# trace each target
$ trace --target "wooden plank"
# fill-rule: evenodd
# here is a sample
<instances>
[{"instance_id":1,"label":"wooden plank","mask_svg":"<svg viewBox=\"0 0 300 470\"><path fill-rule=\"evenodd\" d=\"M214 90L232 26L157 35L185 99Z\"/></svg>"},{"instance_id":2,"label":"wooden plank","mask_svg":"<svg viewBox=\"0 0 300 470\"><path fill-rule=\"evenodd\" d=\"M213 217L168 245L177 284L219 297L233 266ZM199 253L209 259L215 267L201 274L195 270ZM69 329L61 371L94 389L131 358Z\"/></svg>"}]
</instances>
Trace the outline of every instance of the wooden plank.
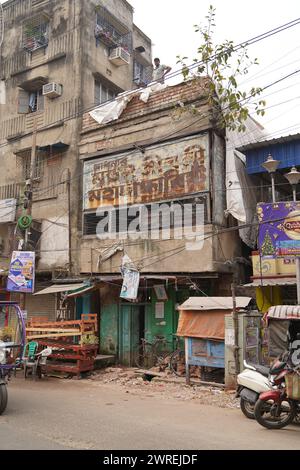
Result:
<instances>
[{"instance_id":1,"label":"wooden plank","mask_svg":"<svg viewBox=\"0 0 300 470\"><path fill-rule=\"evenodd\" d=\"M26 328L26 332L50 332L48 333L55 332L60 333L64 332L69 333L75 333L81 331L78 329L68 329L44 328Z\"/></svg>"},{"instance_id":2,"label":"wooden plank","mask_svg":"<svg viewBox=\"0 0 300 470\"><path fill-rule=\"evenodd\" d=\"M33 335L27 336L28 341L30 339L48 338L68 337L75 336L82 336L82 333L75 333L77 334L71 333L62 333L58 334L53 334L37 335Z\"/></svg>"}]
</instances>

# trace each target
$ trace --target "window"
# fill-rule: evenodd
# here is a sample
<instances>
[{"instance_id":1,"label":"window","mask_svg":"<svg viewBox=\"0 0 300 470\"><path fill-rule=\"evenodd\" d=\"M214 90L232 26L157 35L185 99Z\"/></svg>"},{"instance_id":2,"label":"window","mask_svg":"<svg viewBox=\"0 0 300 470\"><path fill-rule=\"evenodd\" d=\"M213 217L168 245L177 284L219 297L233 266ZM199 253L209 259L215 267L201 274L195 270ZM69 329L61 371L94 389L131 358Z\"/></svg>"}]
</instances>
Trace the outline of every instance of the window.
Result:
<instances>
[{"instance_id":1,"label":"window","mask_svg":"<svg viewBox=\"0 0 300 470\"><path fill-rule=\"evenodd\" d=\"M22 176L22 180L25 181L30 178L31 164L31 150L28 150L18 154L17 164L21 169ZM34 175L34 179L39 179L43 176L44 168L44 163L46 159L45 152L38 150L36 157L36 163Z\"/></svg>"},{"instance_id":2,"label":"window","mask_svg":"<svg viewBox=\"0 0 300 470\"><path fill-rule=\"evenodd\" d=\"M132 208L117 208L114 210L103 210L101 217L94 212L84 213L83 235L92 235L96 236L96 231L98 223L103 222L102 229L105 233L124 233L132 231L139 232L152 229L152 230L171 229L186 227L196 227L200 225L209 223L208 208L208 198L205 194L197 197L166 202L160 202L156 204L149 204L145 206L132 206Z\"/></svg>"},{"instance_id":3,"label":"window","mask_svg":"<svg viewBox=\"0 0 300 470\"><path fill-rule=\"evenodd\" d=\"M114 99L116 95L116 93L113 89L108 86L104 85L101 81L95 80L95 104L98 105L102 104L106 102Z\"/></svg>"},{"instance_id":4,"label":"window","mask_svg":"<svg viewBox=\"0 0 300 470\"><path fill-rule=\"evenodd\" d=\"M40 15L36 17L29 20L24 23L23 28L23 48L29 52L32 52L38 49L47 47L48 43L49 29L49 22L48 18L44 15Z\"/></svg>"},{"instance_id":5,"label":"window","mask_svg":"<svg viewBox=\"0 0 300 470\"><path fill-rule=\"evenodd\" d=\"M133 76L133 80L136 85L140 86L144 86L149 84L152 80L152 66L148 65L144 65L136 60L134 61Z\"/></svg>"},{"instance_id":6,"label":"window","mask_svg":"<svg viewBox=\"0 0 300 470\"><path fill-rule=\"evenodd\" d=\"M33 91L20 90L18 100L18 113L23 114L31 113L44 110L44 98L42 88L37 90Z\"/></svg>"}]
</instances>

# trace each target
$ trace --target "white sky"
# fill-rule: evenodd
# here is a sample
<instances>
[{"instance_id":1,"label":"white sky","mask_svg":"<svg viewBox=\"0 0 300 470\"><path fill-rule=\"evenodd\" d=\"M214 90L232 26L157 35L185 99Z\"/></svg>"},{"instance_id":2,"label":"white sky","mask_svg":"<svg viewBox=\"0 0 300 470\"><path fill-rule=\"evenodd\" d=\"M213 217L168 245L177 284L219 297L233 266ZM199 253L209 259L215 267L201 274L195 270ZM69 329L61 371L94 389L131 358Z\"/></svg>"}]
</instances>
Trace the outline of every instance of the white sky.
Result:
<instances>
[{"instance_id":1,"label":"white sky","mask_svg":"<svg viewBox=\"0 0 300 470\"><path fill-rule=\"evenodd\" d=\"M268 0L254 0L247 2L240 0L129 0L135 10L134 21L153 41L153 57L158 56L162 62L177 70L176 59L177 54L188 56L191 64L196 55L196 50L200 43L200 37L194 30L193 25L203 21L211 3L216 9L216 37L217 41L232 40L237 44L300 17L300 0L287 0L283 2L276 2ZM260 66L254 66L249 72L247 80L255 75L246 86L265 86L295 70L300 69L300 24L249 47L250 56L259 60ZM300 132L300 73L265 91L267 106L273 106L267 112L265 117L259 119L269 133L271 138ZM286 104L279 104L289 100Z\"/></svg>"},{"instance_id":2,"label":"white sky","mask_svg":"<svg viewBox=\"0 0 300 470\"><path fill-rule=\"evenodd\" d=\"M216 41L232 40L237 44L300 17L300 0L287 0L283 2L276 2L268 0L254 0L247 2L240 0L129 0L135 10L134 21L153 41L153 57L159 56L162 62L177 70L176 59L177 54L187 56L191 59L189 63L196 57L196 51L200 43L199 33L195 33L192 25L204 22L210 3L216 8ZM254 75L253 80L249 82L250 86L264 86L300 68L300 24L290 29L249 47L250 57L257 57L260 64L250 69L247 80ZM267 106L275 106L266 111L266 116L259 119L269 133L271 138L300 132L300 73L265 91ZM285 104L279 105L282 101L293 100Z\"/></svg>"}]
</instances>

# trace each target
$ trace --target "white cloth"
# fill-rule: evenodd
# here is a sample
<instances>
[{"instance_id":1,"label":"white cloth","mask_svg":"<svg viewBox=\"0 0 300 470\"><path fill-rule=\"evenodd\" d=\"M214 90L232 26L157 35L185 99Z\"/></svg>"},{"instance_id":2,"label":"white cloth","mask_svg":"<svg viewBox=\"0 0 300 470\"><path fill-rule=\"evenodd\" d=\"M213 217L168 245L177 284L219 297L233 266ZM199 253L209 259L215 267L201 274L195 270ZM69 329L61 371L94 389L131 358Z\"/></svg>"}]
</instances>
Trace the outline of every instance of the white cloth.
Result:
<instances>
[{"instance_id":1,"label":"white cloth","mask_svg":"<svg viewBox=\"0 0 300 470\"><path fill-rule=\"evenodd\" d=\"M134 95L133 93L129 94L122 94L117 97L114 101L109 102L105 105L101 105L89 113L91 117L95 120L100 124L105 124L117 119L121 116L122 113L126 108L128 104L132 99Z\"/></svg>"},{"instance_id":2,"label":"white cloth","mask_svg":"<svg viewBox=\"0 0 300 470\"><path fill-rule=\"evenodd\" d=\"M123 93L119 95L112 101L101 105L89 113L92 118L100 124L106 124L110 122L118 119L126 108L129 103L134 97L139 95L141 101L147 103L149 99L151 94L165 89L167 85L159 83L153 83L148 86L149 87Z\"/></svg>"},{"instance_id":3,"label":"white cloth","mask_svg":"<svg viewBox=\"0 0 300 470\"><path fill-rule=\"evenodd\" d=\"M238 131L226 131L226 192L227 206L226 215L230 214L238 221L239 225L246 224L251 224L255 221L256 215L256 207L257 201L255 192L252 187L252 183L246 171L246 158L244 154L236 150L236 148L247 144L254 141L258 140L264 136L263 128L253 118L248 118L245 123L247 131L239 133ZM254 248L256 244L257 228L253 226L239 230L240 239L249 246Z\"/></svg>"}]
</instances>

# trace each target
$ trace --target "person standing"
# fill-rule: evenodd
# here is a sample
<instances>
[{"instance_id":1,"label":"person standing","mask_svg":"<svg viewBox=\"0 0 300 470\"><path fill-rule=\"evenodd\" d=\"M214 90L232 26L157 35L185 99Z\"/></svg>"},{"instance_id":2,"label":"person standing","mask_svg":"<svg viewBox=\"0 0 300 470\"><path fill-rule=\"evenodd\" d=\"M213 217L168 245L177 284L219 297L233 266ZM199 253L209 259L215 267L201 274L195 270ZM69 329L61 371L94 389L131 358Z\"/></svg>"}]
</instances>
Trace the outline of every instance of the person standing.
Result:
<instances>
[{"instance_id":1,"label":"person standing","mask_svg":"<svg viewBox=\"0 0 300 470\"><path fill-rule=\"evenodd\" d=\"M153 70L153 81L156 81L164 85L165 77L171 70L171 67L162 64L161 65L159 57L154 59L154 64L155 66Z\"/></svg>"}]
</instances>

